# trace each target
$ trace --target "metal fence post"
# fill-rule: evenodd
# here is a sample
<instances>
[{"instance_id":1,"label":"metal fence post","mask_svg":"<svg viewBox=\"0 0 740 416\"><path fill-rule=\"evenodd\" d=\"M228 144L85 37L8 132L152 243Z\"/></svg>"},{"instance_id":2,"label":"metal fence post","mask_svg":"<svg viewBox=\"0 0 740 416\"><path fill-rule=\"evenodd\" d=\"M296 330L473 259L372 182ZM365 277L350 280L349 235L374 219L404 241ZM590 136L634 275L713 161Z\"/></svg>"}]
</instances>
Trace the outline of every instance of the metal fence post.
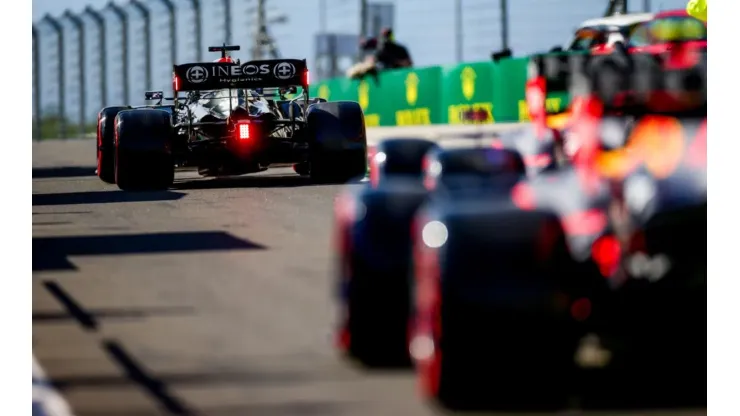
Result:
<instances>
[{"instance_id":1,"label":"metal fence post","mask_svg":"<svg viewBox=\"0 0 740 416\"><path fill-rule=\"evenodd\" d=\"M78 33L78 94L79 116L78 127L81 137L84 137L85 133L85 126L86 119L85 117L86 105L85 70L85 36L84 23L80 17L67 10L64 14L65 17L70 20L75 27Z\"/></svg>"},{"instance_id":2,"label":"metal fence post","mask_svg":"<svg viewBox=\"0 0 740 416\"><path fill-rule=\"evenodd\" d=\"M41 110L41 87L39 49L39 30L36 25L32 25L32 42L33 88L34 128L34 139L41 139L41 121L42 117Z\"/></svg>"},{"instance_id":3,"label":"metal fence post","mask_svg":"<svg viewBox=\"0 0 740 416\"><path fill-rule=\"evenodd\" d=\"M223 0L224 11L224 15L225 43L227 44L231 44L232 38L231 10L231 0Z\"/></svg>"},{"instance_id":4,"label":"metal fence post","mask_svg":"<svg viewBox=\"0 0 740 416\"><path fill-rule=\"evenodd\" d=\"M202 33L201 26L202 18L201 13L200 0L190 0L194 15L194 28L195 36L196 62L201 62L203 58L202 57L203 52L202 47Z\"/></svg>"},{"instance_id":5,"label":"metal fence post","mask_svg":"<svg viewBox=\"0 0 740 416\"><path fill-rule=\"evenodd\" d=\"M500 0L501 24L502 50L505 50L509 48L509 27L508 4L508 0Z\"/></svg>"},{"instance_id":6,"label":"metal fence post","mask_svg":"<svg viewBox=\"0 0 740 416\"><path fill-rule=\"evenodd\" d=\"M57 34L58 63L57 74L59 84L58 89L58 104L59 128L59 134L61 138L65 138L67 134L66 118L65 75L64 38L64 31L60 22L48 14L44 16L43 21L47 22Z\"/></svg>"},{"instance_id":7,"label":"metal fence post","mask_svg":"<svg viewBox=\"0 0 740 416\"><path fill-rule=\"evenodd\" d=\"M456 39L455 46L455 56L457 62L463 62L463 11L462 0L455 0L455 35Z\"/></svg>"},{"instance_id":8,"label":"metal fence post","mask_svg":"<svg viewBox=\"0 0 740 416\"><path fill-rule=\"evenodd\" d=\"M151 54L151 17L149 9L144 4L138 0L130 0L131 5L135 7L142 15L144 23L144 52L145 80L146 90L152 90L152 77Z\"/></svg>"},{"instance_id":9,"label":"metal fence post","mask_svg":"<svg viewBox=\"0 0 740 416\"><path fill-rule=\"evenodd\" d=\"M111 9L118 18L121 25L121 49L122 59L121 57L122 73L123 103L130 104L128 67L128 15L122 8L111 1L108 3L107 7Z\"/></svg>"},{"instance_id":10,"label":"metal fence post","mask_svg":"<svg viewBox=\"0 0 740 416\"><path fill-rule=\"evenodd\" d=\"M100 105L102 109L108 105L107 95L107 78L106 63L107 59L106 36L106 28L105 19L102 14L96 11L89 6L87 6L84 12L90 16L95 22L98 28L99 36L98 40L99 44L99 51L98 51L100 78L99 77Z\"/></svg>"},{"instance_id":11,"label":"metal fence post","mask_svg":"<svg viewBox=\"0 0 740 416\"><path fill-rule=\"evenodd\" d=\"M177 65L177 36L176 29L177 25L176 14L176 10L175 5L172 0L161 0L167 9L169 16L170 49L170 55L171 65Z\"/></svg>"}]
</instances>

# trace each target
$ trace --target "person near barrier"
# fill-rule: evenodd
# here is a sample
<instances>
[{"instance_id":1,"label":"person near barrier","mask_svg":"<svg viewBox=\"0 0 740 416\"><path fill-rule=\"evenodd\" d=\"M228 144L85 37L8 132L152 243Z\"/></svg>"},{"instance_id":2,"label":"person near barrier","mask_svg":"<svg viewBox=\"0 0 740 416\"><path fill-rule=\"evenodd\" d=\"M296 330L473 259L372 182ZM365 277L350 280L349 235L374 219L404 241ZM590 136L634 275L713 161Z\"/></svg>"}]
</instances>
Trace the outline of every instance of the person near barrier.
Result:
<instances>
[{"instance_id":1,"label":"person near barrier","mask_svg":"<svg viewBox=\"0 0 740 416\"><path fill-rule=\"evenodd\" d=\"M707 0L690 0L687 5L686 10L689 15L705 22L707 22Z\"/></svg>"},{"instance_id":2,"label":"person near barrier","mask_svg":"<svg viewBox=\"0 0 740 416\"><path fill-rule=\"evenodd\" d=\"M347 77L351 79L362 79L368 75L372 76L377 85L378 82L377 69L375 56L378 46L378 42L376 38L371 38L367 39L362 39L360 43L360 49L365 58L349 68L346 73Z\"/></svg>"},{"instance_id":3,"label":"person near barrier","mask_svg":"<svg viewBox=\"0 0 740 416\"><path fill-rule=\"evenodd\" d=\"M381 42L375 57L376 62L381 65L383 69L389 69L406 68L411 67L413 63L407 48L395 41L394 35L392 29L386 28L382 31Z\"/></svg>"},{"instance_id":4,"label":"person near barrier","mask_svg":"<svg viewBox=\"0 0 740 416\"><path fill-rule=\"evenodd\" d=\"M372 76L378 85L378 71L382 70L404 68L412 67L413 63L407 48L395 41L392 29L386 28L381 33L380 42L376 39L370 39L361 43L361 49L365 52L369 52L374 51L374 55L367 55L363 61L352 66L347 72L347 76L352 79L362 79L368 75Z\"/></svg>"}]
</instances>

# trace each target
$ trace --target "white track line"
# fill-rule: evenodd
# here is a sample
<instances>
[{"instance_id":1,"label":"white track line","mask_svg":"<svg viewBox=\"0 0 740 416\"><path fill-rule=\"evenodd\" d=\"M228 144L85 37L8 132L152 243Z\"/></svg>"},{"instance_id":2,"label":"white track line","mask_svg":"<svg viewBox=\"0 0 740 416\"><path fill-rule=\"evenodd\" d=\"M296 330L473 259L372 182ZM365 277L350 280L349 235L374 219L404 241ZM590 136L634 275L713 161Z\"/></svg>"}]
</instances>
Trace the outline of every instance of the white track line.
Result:
<instances>
[{"instance_id":1,"label":"white track line","mask_svg":"<svg viewBox=\"0 0 740 416\"><path fill-rule=\"evenodd\" d=\"M33 368L32 373L32 382L33 384L32 395L33 401L32 410L32 416L74 416L70 406L63 398L50 384L47 379L44 371L34 356L32 356L32 364Z\"/></svg>"}]
</instances>

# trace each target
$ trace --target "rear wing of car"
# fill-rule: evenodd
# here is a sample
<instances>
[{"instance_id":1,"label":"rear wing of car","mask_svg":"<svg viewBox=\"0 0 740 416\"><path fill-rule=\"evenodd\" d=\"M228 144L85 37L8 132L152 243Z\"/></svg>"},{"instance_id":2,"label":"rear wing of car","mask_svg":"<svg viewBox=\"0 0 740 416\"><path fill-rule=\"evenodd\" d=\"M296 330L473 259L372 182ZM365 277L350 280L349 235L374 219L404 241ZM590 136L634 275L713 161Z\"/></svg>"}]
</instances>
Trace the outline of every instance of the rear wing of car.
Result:
<instances>
[{"instance_id":1,"label":"rear wing of car","mask_svg":"<svg viewBox=\"0 0 740 416\"><path fill-rule=\"evenodd\" d=\"M246 88L251 89L277 87L302 87L306 91L310 82L306 60L290 59L276 59L274 60L257 60L244 63L197 63L178 65L173 66L174 77L173 82L174 92L214 90L228 88Z\"/></svg>"}]
</instances>

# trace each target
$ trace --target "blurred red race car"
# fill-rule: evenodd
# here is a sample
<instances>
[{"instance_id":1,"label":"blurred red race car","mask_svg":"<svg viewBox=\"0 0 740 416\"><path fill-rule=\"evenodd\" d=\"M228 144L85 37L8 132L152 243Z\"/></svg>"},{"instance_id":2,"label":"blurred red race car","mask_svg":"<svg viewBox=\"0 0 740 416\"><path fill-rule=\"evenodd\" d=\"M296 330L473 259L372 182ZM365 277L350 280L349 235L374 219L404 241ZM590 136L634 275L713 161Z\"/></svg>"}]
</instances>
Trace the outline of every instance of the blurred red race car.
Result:
<instances>
[{"instance_id":1,"label":"blurred red race car","mask_svg":"<svg viewBox=\"0 0 740 416\"><path fill-rule=\"evenodd\" d=\"M707 27L706 23L689 15L685 10L678 9L658 13L650 20L633 25L627 34L618 33L630 53L644 53L657 54L666 52L680 45L682 49L706 48L707 36ZM601 55L614 52L616 42L597 43L590 49L590 53ZM604 33L604 37L611 36Z\"/></svg>"}]
</instances>

